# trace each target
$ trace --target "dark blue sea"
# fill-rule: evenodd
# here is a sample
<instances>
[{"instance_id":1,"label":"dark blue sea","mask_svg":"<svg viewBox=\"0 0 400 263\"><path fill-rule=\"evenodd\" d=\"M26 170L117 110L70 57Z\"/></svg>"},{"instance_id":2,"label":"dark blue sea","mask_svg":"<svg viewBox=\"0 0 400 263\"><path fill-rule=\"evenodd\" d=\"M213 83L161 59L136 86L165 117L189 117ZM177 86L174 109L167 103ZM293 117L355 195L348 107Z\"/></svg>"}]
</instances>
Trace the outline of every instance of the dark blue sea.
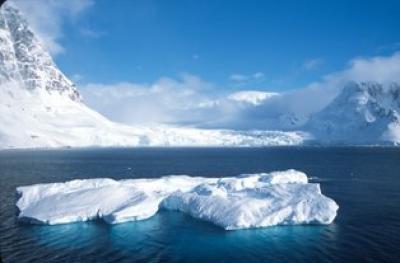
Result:
<instances>
[{"instance_id":1,"label":"dark blue sea","mask_svg":"<svg viewBox=\"0 0 400 263\"><path fill-rule=\"evenodd\" d=\"M400 149L386 147L279 147L275 148L164 148L55 150L31 151L0 151L0 157L1 257L4 262L400 262ZM14 190L17 186L41 183L59 182L79 178L109 177L114 179L133 178L152 178L173 174L186 174L195 176L214 177L233 176L242 173L265 172L293 168L306 172L313 181L321 184L322 192L336 201L340 206L337 217L333 224L326 226L280 226L261 229L226 231L211 224L197 220L178 212L163 211L148 220L114 225L108 225L100 221L51 226L21 224L17 220L16 195Z\"/></svg>"}]
</instances>

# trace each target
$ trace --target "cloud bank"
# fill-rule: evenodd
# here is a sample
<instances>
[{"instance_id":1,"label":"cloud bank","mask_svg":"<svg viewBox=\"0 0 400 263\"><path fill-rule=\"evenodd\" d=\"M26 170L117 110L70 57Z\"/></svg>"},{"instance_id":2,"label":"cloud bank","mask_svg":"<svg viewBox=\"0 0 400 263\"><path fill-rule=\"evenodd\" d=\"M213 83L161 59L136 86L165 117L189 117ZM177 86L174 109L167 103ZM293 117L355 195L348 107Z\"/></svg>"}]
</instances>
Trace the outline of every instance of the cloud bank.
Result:
<instances>
[{"instance_id":1,"label":"cloud bank","mask_svg":"<svg viewBox=\"0 0 400 263\"><path fill-rule=\"evenodd\" d=\"M140 83L122 82L110 84L96 83L91 83L81 86L80 90L86 103L112 120L130 124L144 124L148 125L169 124L208 128L255 129L293 129L299 127L307 120L309 116L325 107L338 93L347 81L375 81L383 83L392 82L400 82L400 51L389 56L361 57L350 60L343 70L323 76L320 80L303 87L294 87L290 90L279 94L272 92L268 89L256 90L246 88L254 82L262 82L265 78L265 73L259 72L248 74L237 73L230 76L233 85L241 90L233 91L190 74L183 75L178 78L163 77L151 83ZM29 23L53 55L61 53L65 50L60 42L63 36L63 25L68 21L75 21L94 4L94 0L11 0L25 15ZM303 66L304 70L315 70L326 62L319 58L305 60ZM90 37L99 37L102 33L80 28L81 34ZM83 76L75 75L72 79L79 81ZM192 59L198 59L200 55L194 54Z\"/></svg>"},{"instance_id":2,"label":"cloud bank","mask_svg":"<svg viewBox=\"0 0 400 263\"><path fill-rule=\"evenodd\" d=\"M52 55L56 55L65 51L60 41L63 36L62 25L69 20L75 20L86 10L94 4L93 0L26 0L8 0L15 4L21 11L23 13L29 24L42 41L46 48L49 50Z\"/></svg>"},{"instance_id":3,"label":"cloud bank","mask_svg":"<svg viewBox=\"0 0 400 263\"><path fill-rule=\"evenodd\" d=\"M151 84L141 84L125 82L113 84L107 84L92 83L81 87L81 91L87 104L113 120L130 124L139 124L154 125L163 124L184 125L205 128L225 128L245 130L254 129L296 129L306 122L310 115L320 110L332 101L347 81L375 81L383 83L394 82L400 82L400 52L387 56L382 56L367 58L356 58L350 61L342 71L335 72L322 77L320 81L312 83L302 88L298 88L278 94L264 90L242 90L230 92L225 88L192 75L184 75L176 79L164 77Z\"/></svg>"}]
</instances>

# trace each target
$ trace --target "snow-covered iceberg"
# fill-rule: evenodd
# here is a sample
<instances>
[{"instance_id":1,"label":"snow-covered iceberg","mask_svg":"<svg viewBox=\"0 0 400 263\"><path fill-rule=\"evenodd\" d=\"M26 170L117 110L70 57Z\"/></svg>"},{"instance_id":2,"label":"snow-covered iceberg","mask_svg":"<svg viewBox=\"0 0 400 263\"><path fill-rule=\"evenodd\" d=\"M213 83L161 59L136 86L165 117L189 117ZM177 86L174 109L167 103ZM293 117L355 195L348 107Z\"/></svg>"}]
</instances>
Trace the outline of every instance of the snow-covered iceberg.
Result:
<instances>
[{"instance_id":1,"label":"snow-covered iceberg","mask_svg":"<svg viewBox=\"0 0 400 263\"><path fill-rule=\"evenodd\" d=\"M61 183L40 184L18 187L17 192L20 196L16 206L20 209L19 219L32 223L57 224L76 222L101 218L106 222L111 224L144 219L151 217L160 209L175 210L183 212L199 219L211 222L228 230L271 226L276 225L315 224L330 224L336 216L338 206L335 201L323 195L318 183L309 183L306 174L295 170L254 174L244 174L237 177L215 178L208 178L184 176L167 176L156 179L131 179L118 181L111 179L97 179L77 180Z\"/></svg>"}]
</instances>

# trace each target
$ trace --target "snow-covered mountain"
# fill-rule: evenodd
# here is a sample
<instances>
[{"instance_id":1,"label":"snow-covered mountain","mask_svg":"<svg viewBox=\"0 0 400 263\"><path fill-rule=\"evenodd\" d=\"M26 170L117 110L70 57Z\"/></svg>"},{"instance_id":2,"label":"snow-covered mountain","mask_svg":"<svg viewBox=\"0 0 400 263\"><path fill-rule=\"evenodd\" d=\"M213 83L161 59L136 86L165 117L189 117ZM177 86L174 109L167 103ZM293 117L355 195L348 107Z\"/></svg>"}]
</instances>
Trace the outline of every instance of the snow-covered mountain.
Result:
<instances>
[{"instance_id":1,"label":"snow-covered mountain","mask_svg":"<svg viewBox=\"0 0 400 263\"><path fill-rule=\"evenodd\" d=\"M305 128L313 134L317 140L326 143L355 144L400 144L400 85L396 83L384 84L373 82L363 82L359 83L351 82L344 87L342 91L326 108L312 116Z\"/></svg>"},{"instance_id":2,"label":"snow-covered mountain","mask_svg":"<svg viewBox=\"0 0 400 263\"><path fill-rule=\"evenodd\" d=\"M159 126L155 127L131 126L114 123L85 105L76 87L58 68L39 40L13 4L7 3L0 8L0 148L73 147L102 146L251 146L296 145L305 143L311 138L318 142L332 144L400 144L400 85L395 83L389 84L382 84L371 82L358 83L352 82L345 86L341 92L326 108L314 114L310 118L289 110L276 121L276 127L283 127L287 130L302 129L306 132L292 131L240 131ZM228 99L258 105L265 100L279 95L250 91L236 93Z\"/></svg>"},{"instance_id":3,"label":"snow-covered mountain","mask_svg":"<svg viewBox=\"0 0 400 263\"><path fill-rule=\"evenodd\" d=\"M307 136L303 133L297 132L263 131L251 131L245 132L225 130L204 130L189 128L157 127L134 127L118 124L110 121L84 104L80 95L73 83L59 70L48 53L15 6L7 2L0 9L0 148L62 147L67 146L75 147L98 146L227 146L272 145L290 145L301 144Z\"/></svg>"},{"instance_id":4,"label":"snow-covered mountain","mask_svg":"<svg viewBox=\"0 0 400 263\"><path fill-rule=\"evenodd\" d=\"M69 96L72 100L76 101L80 100L79 94L74 85L57 67L48 53L43 48L39 41L29 27L26 21L21 16L18 10L8 3L1 8L0 23L0 48L1 52L0 63L0 83L5 83L9 81L15 81L23 83L24 87L29 90L34 90L36 89L45 90L51 93L55 92Z\"/></svg>"}]
</instances>

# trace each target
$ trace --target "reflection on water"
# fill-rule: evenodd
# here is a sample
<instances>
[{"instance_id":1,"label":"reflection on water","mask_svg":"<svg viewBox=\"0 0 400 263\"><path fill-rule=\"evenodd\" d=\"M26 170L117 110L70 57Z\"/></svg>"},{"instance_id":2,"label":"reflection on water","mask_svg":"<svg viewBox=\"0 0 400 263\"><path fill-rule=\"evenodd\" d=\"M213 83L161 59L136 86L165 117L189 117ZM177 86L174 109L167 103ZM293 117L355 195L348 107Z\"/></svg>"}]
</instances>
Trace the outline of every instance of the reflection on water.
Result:
<instances>
[{"instance_id":1,"label":"reflection on water","mask_svg":"<svg viewBox=\"0 0 400 263\"><path fill-rule=\"evenodd\" d=\"M104 233L104 224L100 222L84 222L82 223L70 224L56 225L52 226L40 225L33 226L25 225L25 228L22 234L22 238L33 240L42 246L46 246L60 248L82 248L86 246L90 246L92 242L96 242L97 236Z\"/></svg>"},{"instance_id":2,"label":"reflection on water","mask_svg":"<svg viewBox=\"0 0 400 263\"><path fill-rule=\"evenodd\" d=\"M246 260L254 260L263 257L271 257L275 252L289 253L291 259L294 255L301 259L302 253L316 249L316 243L325 242L335 244L336 230L335 224L328 226L280 226L261 229L226 231L209 223L200 221L178 212L162 211L153 217L147 220L114 225L108 225L100 221L51 226L30 226L26 225L21 233L21 239L36 243L37 246L52 250L63 251L58 255L62 257L76 251L84 251L88 254L102 254L105 258L114 259L128 257L136 259L154 258L179 261L186 260L196 261L225 259L238 260L244 256L231 251L246 251ZM107 251L101 251L100 247L106 247Z\"/></svg>"}]
</instances>

